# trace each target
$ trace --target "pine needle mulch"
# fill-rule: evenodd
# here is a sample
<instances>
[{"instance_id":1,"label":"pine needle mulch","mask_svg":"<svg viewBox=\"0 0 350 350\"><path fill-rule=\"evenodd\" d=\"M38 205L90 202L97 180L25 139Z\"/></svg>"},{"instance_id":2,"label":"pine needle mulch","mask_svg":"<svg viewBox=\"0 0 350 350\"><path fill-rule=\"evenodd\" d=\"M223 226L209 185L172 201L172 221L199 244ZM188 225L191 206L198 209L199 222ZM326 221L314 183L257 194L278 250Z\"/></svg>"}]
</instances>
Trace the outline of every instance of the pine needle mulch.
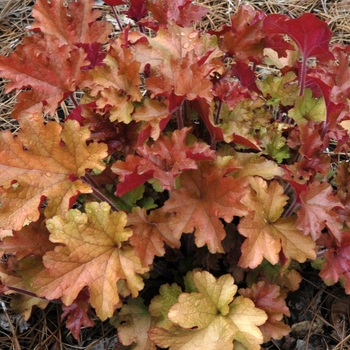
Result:
<instances>
[{"instance_id":1,"label":"pine needle mulch","mask_svg":"<svg viewBox=\"0 0 350 350\"><path fill-rule=\"evenodd\" d=\"M345 295L343 289L337 285L331 288L325 286L314 271L305 269L303 273L303 281L299 290L289 294L288 303L291 313L289 323L292 327L291 334L279 341L273 341L264 345L263 349L298 350L321 350L325 349L342 350L350 349L350 296ZM78 344L67 330L61 317L62 312L60 303L50 303L46 309L35 309L27 322L13 311L10 304L11 296L1 296L0 301L0 350L63 350L84 349L89 350L128 349L120 344L117 339L116 330L107 322L102 323L98 319L94 320L97 325L92 328L82 330L81 340ZM346 44L350 44L350 0L333 1L321 0L252 0L248 2L254 7L269 13L286 14L293 18L297 17L306 12L311 12L327 22L334 34L332 41ZM30 14L34 1L26 0L0 0L0 55L9 55L21 41L31 21ZM244 2L240 0L198 0L197 2L207 7L209 12L200 25L202 29L218 29L221 25L229 23L229 16L237 11L238 6ZM9 130L16 132L19 124L11 118L11 112L16 99L16 92L5 94L4 88L6 81L0 78L0 130ZM61 112L68 115L71 106L64 101L61 105ZM107 16L109 7L104 7L102 1L96 1L98 7L102 9ZM56 115L54 119L58 120L60 116Z\"/></svg>"}]
</instances>

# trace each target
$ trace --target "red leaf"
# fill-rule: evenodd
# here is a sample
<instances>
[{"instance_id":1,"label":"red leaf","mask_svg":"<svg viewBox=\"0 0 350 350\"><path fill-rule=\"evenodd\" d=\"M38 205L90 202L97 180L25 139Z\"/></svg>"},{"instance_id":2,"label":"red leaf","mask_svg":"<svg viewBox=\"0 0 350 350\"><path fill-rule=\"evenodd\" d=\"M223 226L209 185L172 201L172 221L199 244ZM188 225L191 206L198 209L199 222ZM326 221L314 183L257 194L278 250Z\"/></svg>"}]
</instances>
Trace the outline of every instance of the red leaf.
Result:
<instances>
[{"instance_id":1,"label":"red leaf","mask_svg":"<svg viewBox=\"0 0 350 350\"><path fill-rule=\"evenodd\" d=\"M237 60L248 61L246 60L259 61L263 56L264 44L262 40L265 36L263 29L263 23L265 16L264 12L255 10L251 5L243 5L239 7L237 14L231 17L231 26L225 26L221 32L217 33L220 37L223 37L222 48L223 51L234 55Z\"/></svg>"},{"instance_id":2,"label":"red leaf","mask_svg":"<svg viewBox=\"0 0 350 350\"><path fill-rule=\"evenodd\" d=\"M294 46L284 40L284 38L279 35L269 35L265 37L265 42L266 48L270 48L277 52L280 58L281 57L287 57L287 53L286 50L295 50Z\"/></svg>"},{"instance_id":3,"label":"red leaf","mask_svg":"<svg viewBox=\"0 0 350 350\"><path fill-rule=\"evenodd\" d=\"M260 328L264 336L264 342L268 341L272 338L277 340L290 333L290 327L283 323L283 315L290 316L290 313L285 301L286 296L281 293L279 286L269 284L264 281L261 281L249 288L243 289L239 289L239 294L254 301L255 306L265 311L268 316L268 320Z\"/></svg>"},{"instance_id":4,"label":"red leaf","mask_svg":"<svg viewBox=\"0 0 350 350\"><path fill-rule=\"evenodd\" d=\"M189 128L182 128L184 129L174 131L171 136L161 136L155 143L150 146L146 145L138 147L136 151L138 156L132 155L128 155L125 162L117 161L112 167L113 172L120 175L121 183L118 185L116 194L121 195L125 194L126 190L130 190L140 185L146 181L152 178L159 180L163 188L167 190L174 190L174 179L182 173L182 171L190 169L197 169L196 161L201 160L212 160L216 157L214 151L210 150L207 144L196 142L190 145L186 145L186 138L191 129Z\"/></svg>"},{"instance_id":5,"label":"red leaf","mask_svg":"<svg viewBox=\"0 0 350 350\"><path fill-rule=\"evenodd\" d=\"M130 6L129 10L124 12L128 17L136 22L137 22L147 15L146 0L129 0Z\"/></svg>"},{"instance_id":6,"label":"red leaf","mask_svg":"<svg viewBox=\"0 0 350 350\"><path fill-rule=\"evenodd\" d=\"M76 340L80 341L80 334L82 326L89 327L93 327L95 323L89 318L88 313L91 312L89 304L90 297L89 293L87 289L82 289L78 295L71 305L67 306L63 304L62 307L63 312L61 316L61 321L67 316L66 327L71 331L73 335Z\"/></svg>"},{"instance_id":7,"label":"red leaf","mask_svg":"<svg viewBox=\"0 0 350 350\"><path fill-rule=\"evenodd\" d=\"M138 165L132 173L124 175L122 182L118 183L117 189L115 193L116 196L121 196L143 184L147 181L153 178L154 170L152 169L147 171L143 173L139 173L138 169ZM128 157L127 160L128 162Z\"/></svg>"},{"instance_id":8,"label":"red leaf","mask_svg":"<svg viewBox=\"0 0 350 350\"><path fill-rule=\"evenodd\" d=\"M345 289L346 294L350 294L350 231L344 231L342 234L342 240L340 246L333 240L333 243L324 254L324 257L326 260L319 274L321 278L322 278L326 285L332 285L340 280Z\"/></svg>"},{"instance_id":9,"label":"red leaf","mask_svg":"<svg viewBox=\"0 0 350 350\"><path fill-rule=\"evenodd\" d=\"M97 43L95 42L93 43L79 43L75 46L79 47L83 48L83 49L87 55L86 58L90 63L89 65L81 67L81 70L84 71L89 69L93 69L97 66L105 66L104 62L103 61L106 56L107 55L103 52L103 48L101 43Z\"/></svg>"},{"instance_id":10,"label":"red leaf","mask_svg":"<svg viewBox=\"0 0 350 350\"><path fill-rule=\"evenodd\" d=\"M103 0L105 3L111 6L114 6L123 5L126 3L122 0Z\"/></svg>"},{"instance_id":11,"label":"red leaf","mask_svg":"<svg viewBox=\"0 0 350 350\"><path fill-rule=\"evenodd\" d=\"M296 227L304 232L305 235L308 234L316 241L320 236L323 229L327 227L337 240L340 241L342 233L341 231L342 227L342 223L339 219L339 215L333 210L336 208L343 208L342 204L336 196L332 192L332 186L328 183L321 183L316 181L309 185L307 190L300 195L302 207L297 211L298 218L296 222Z\"/></svg>"},{"instance_id":12,"label":"red leaf","mask_svg":"<svg viewBox=\"0 0 350 350\"><path fill-rule=\"evenodd\" d=\"M201 20L203 16L207 14L208 10L201 6L194 4L192 0L175 0L168 2L168 7L167 14L168 20L173 20L180 26L186 27L190 27L193 22L197 22Z\"/></svg>"},{"instance_id":13,"label":"red leaf","mask_svg":"<svg viewBox=\"0 0 350 350\"><path fill-rule=\"evenodd\" d=\"M225 76L219 80L218 84L215 85L213 89L213 95L218 97L219 99L227 104L229 108L233 108L241 101L245 100L246 98L250 98L249 90L245 87L243 87L241 83L233 80L231 76Z\"/></svg>"},{"instance_id":14,"label":"red leaf","mask_svg":"<svg viewBox=\"0 0 350 350\"><path fill-rule=\"evenodd\" d=\"M329 43L332 33L327 24L319 19L314 15L310 13L304 13L301 17L292 19L286 15L272 14L266 17L263 28L269 34L288 34L298 46L302 53L304 61L311 57L315 57L319 60L325 60L334 59L333 55L329 50Z\"/></svg>"},{"instance_id":15,"label":"red leaf","mask_svg":"<svg viewBox=\"0 0 350 350\"><path fill-rule=\"evenodd\" d=\"M232 67L231 71L233 76L237 77L240 81L242 85L250 90L255 92L259 94L260 93L261 93L259 89L256 84L256 75L248 64L241 61L237 61Z\"/></svg>"},{"instance_id":16,"label":"red leaf","mask_svg":"<svg viewBox=\"0 0 350 350\"><path fill-rule=\"evenodd\" d=\"M199 98L191 102L191 105L195 111L196 111L203 121L209 132L212 140L221 141L225 140L224 139L223 129L215 125L213 117L213 111L207 100L203 98Z\"/></svg>"}]
</instances>

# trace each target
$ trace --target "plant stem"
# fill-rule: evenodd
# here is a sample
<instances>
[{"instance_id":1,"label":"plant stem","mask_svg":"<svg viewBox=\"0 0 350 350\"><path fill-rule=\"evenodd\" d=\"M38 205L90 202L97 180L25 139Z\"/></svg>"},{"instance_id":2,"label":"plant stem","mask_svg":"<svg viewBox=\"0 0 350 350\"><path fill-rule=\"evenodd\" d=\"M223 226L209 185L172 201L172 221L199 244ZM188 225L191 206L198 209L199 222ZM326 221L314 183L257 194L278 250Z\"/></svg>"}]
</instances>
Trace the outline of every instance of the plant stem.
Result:
<instances>
[{"instance_id":1,"label":"plant stem","mask_svg":"<svg viewBox=\"0 0 350 350\"><path fill-rule=\"evenodd\" d=\"M139 24L138 27L139 27L139 31L144 34L145 32L145 27L144 26Z\"/></svg>"},{"instance_id":2,"label":"plant stem","mask_svg":"<svg viewBox=\"0 0 350 350\"><path fill-rule=\"evenodd\" d=\"M98 184L97 184L91 176L90 174L86 173L85 176L81 177L81 178L83 181L91 186L93 193L94 196L100 200L103 201L107 202L111 207L113 211L119 211L119 210L111 200L102 192L101 191Z\"/></svg>"},{"instance_id":3,"label":"plant stem","mask_svg":"<svg viewBox=\"0 0 350 350\"><path fill-rule=\"evenodd\" d=\"M219 124L221 111L222 107L222 102L220 99L219 102L215 116L214 120L214 124L216 125ZM216 150L217 138L216 140L215 135L211 135L211 146L210 146L212 150Z\"/></svg>"},{"instance_id":4,"label":"plant stem","mask_svg":"<svg viewBox=\"0 0 350 350\"><path fill-rule=\"evenodd\" d=\"M179 106L176 111L177 115L177 121L178 129L180 130L184 127L182 115L181 110L181 106Z\"/></svg>"},{"instance_id":5,"label":"plant stem","mask_svg":"<svg viewBox=\"0 0 350 350\"><path fill-rule=\"evenodd\" d=\"M79 104L76 99L72 91L69 96L75 107L78 107L79 105Z\"/></svg>"},{"instance_id":6,"label":"plant stem","mask_svg":"<svg viewBox=\"0 0 350 350\"><path fill-rule=\"evenodd\" d=\"M121 24L117 13L114 6L111 5L111 6L113 13L114 16L118 24L120 30L122 33L123 28Z\"/></svg>"},{"instance_id":7,"label":"plant stem","mask_svg":"<svg viewBox=\"0 0 350 350\"><path fill-rule=\"evenodd\" d=\"M298 205L297 201L296 203L296 198L293 198L293 200L288 208L285 212L282 217L290 217L293 213L294 212Z\"/></svg>"},{"instance_id":8,"label":"plant stem","mask_svg":"<svg viewBox=\"0 0 350 350\"><path fill-rule=\"evenodd\" d=\"M219 100L219 105L218 105L216 113L214 122L216 126L218 124L219 124L220 117L222 106L222 102L223 101Z\"/></svg>"},{"instance_id":9,"label":"plant stem","mask_svg":"<svg viewBox=\"0 0 350 350\"><path fill-rule=\"evenodd\" d=\"M300 88L299 96L303 96L304 94L306 79L306 75L307 63L304 57L303 56L301 64L301 68L299 76Z\"/></svg>"},{"instance_id":10,"label":"plant stem","mask_svg":"<svg viewBox=\"0 0 350 350\"><path fill-rule=\"evenodd\" d=\"M41 298L39 297L35 294L36 293L30 292L28 291L20 288L9 286L7 286L11 291L32 297ZM46 298L42 298L40 299L46 300Z\"/></svg>"}]
</instances>

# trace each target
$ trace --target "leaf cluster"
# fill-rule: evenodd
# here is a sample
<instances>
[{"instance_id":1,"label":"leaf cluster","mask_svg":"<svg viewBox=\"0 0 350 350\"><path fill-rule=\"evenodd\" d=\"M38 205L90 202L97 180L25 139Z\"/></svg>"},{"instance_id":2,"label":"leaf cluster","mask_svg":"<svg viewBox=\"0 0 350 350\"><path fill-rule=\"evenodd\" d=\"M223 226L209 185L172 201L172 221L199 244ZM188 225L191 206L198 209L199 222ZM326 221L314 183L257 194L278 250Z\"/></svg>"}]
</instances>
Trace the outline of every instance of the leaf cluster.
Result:
<instances>
[{"instance_id":1,"label":"leaf cluster","mask_svg":"<svg viewBox=\"0 0 350 350\"><path fill-rule=\"evenodd\" d=\"M21 90L11 117L19 120L20 130L15 136L9 131L0 132L0 292L5 293L25 293L33 299L20 310L29 318L33 305L43 306L43 301L61 300L67 326L78 340L82 326L93 326L93 315L112 322L117 328L120 343L135 349L259 349L261 343L282 337L291 331L285 320L290 314L285 300L289 292L299 289L303 262L313 262L327 286L339 282L350 294L350 225L349 162L332 156L342 153L346 156L350 143L345 121L349 119L349 47L330 43L332 33L327 24L309 13L293 19L285 15L269 15L244 4L219 31L200 31L194 26L206 13L206 9L188 0L161 1L131 0L126 4L120 0L106 0L120 25L116 28L102 18L93 1L37 0L33 8L34 22L23 41L9 57L0 56L0 76L9 80L5 91ZM43 115L55 113L66 98L75 105L60 122L44 122ZM119 6L133 23L122 28L115 6Z\"/></svg>"}]
</instances>

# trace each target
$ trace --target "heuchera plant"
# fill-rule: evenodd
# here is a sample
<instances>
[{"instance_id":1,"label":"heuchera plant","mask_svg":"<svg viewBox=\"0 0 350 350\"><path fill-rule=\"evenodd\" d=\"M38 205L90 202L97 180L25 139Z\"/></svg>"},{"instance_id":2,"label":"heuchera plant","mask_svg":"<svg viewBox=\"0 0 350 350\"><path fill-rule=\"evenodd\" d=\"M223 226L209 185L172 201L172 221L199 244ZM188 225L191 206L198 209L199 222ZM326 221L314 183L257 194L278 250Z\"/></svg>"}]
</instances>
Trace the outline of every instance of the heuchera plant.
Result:
<instances>
[{"instance_id":1,"label":"heuchera plant","mask_svg":"<svg viewBox=\"0 0 350 350\"><path fill-rule=\"evenodd\" d=\"M0 132L0 157L1 293L25 293L21 310L28 318L34 305L44 308L50 300L61 300L67 326L78 340L82 326L92 326L94 313L102 320L110 318L117 328L120 342L138 349L259 349L261 343L287 335L291 329L284 321L289 312L285 301L289 291L297 290L301 281L301 263L311 260L328 286L339 281L350 294L350 174L348 162L332 158L332 154L348 153L349 135L342 125L349 118L350 72L348 65L349 47L329 43L332 33L326 24L308 12L295 19L277 14L269 15L245 5L218 31L201 31L198 23L208 10L188 0L155 0L105 1L118 19L116 6L135 22L135 26L124 26L119 19L117 29L101 19L101 11L93 9L94 1L37 0L33 9L34 22L23 41L9 57L0 57L0 75L8 80L6 91L21 90L12 117L19 120L20 130L15 136L9 131ZM65 99L70 99L75 107L62 122L44 122L43 114L53 115Z\"/></svg>"}]
</instances>

